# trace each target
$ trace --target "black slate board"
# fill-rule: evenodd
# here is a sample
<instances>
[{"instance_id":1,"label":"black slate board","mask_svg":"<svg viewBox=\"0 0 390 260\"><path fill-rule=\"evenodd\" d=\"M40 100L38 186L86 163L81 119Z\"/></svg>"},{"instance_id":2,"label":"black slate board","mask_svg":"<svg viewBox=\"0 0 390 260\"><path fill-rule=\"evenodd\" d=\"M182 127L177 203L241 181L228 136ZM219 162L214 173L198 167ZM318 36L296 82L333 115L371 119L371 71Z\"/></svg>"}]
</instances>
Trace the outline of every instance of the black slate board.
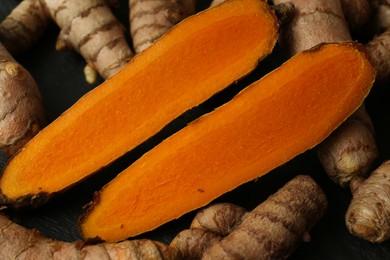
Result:
<instances>
[{"instance_id":1,"label":"black slate board","mask_svg":"<svg viewBox=\"0 0 390 260\"><path fill-rule=\"evenodd\" d=\"M330 181L324 172L316 157L314 151L308 151L256 181L245 184L216 200L235 203L247 208L251 209L264 200L297 174L309 174L321 185L329 200L329 208L325 216L311 231L311 242L300 245L290 259L390 259L390 241L377 245L364 241L349 234L344 223L344 216L351 197L349 190L340 188ZM259 78L268 71L276 67L286 58L277 46L274 53L260 64L259 68L241 81L175 120L154 137L127 154L88 180L56 198L48 204L41 208L24 212L7 212L13 220L29 228L36 228L45 236L65 241L73 241L80 239L77 227L77 220L82 212L82 207L92 199L93 193L156 144L200 115L227 101L250 82ZM54 48L57 35L59 31L55 25L51 25L36 46L15 58L30 71L37 82L43 96L49 122L53 120L80 98L84 94L98 85L101 81L92 86L87 84L84 80L82 70L85 64L83 58L72 52L56 52ZM366 101L367 110L372 117L377 134L377 141L381 155L377 163L390 158L390 102L390 89L385 85L375 85ZM166 224L156 230L140 236L168 243L181 230L187 228L195 212L191 212L179 219ZM20 1L11 0L2 2L0 9L0 19L4 18ZM115 13L127 28L127 1L120 0L121 7L115 9ZM204 8L211 1L200 1L199 8Z\"/></svg>"}]
</instances>

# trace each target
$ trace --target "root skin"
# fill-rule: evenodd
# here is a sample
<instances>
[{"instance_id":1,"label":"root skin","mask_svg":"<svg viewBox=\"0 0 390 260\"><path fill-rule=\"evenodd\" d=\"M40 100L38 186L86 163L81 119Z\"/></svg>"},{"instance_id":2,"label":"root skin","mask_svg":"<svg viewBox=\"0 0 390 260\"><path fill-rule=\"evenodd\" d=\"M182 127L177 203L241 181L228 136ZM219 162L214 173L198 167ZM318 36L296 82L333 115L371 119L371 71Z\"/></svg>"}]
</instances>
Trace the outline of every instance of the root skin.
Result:
<instances>
[{"instance_id":1,"label":"root skin","mask_svg":"<svg viewBox=\"0 0 390 260\"><path fill-rule=\"evenodd\" d=\"M345 19L347 22L351 31L356 31L362 27L364 25L368 23L372 15L372 8L369 2L369 1L373 1L371 0L340 0L343 12Z\"/></svg>"},{"instance_id":2,"label":"root skin","mask_svg":"<svg viewBox=\"0 0 390 260\"><path fill-rule=\"evenodd\" d=\"M86 0L82 1L70 0L63 1L59 0L40 0L44 3L52 18L61 29L57 44L57 49L64 49L71 48L77 51L84 57L88 64L98 72L103 78L107 79L115 74L132 58L133 54L125 38L124 32L124 28L114 16L109 8L103 0Z\"/></svg>"},{"instance_id":3,"label":"root skin","mask_svg":"<svg viewBox=\"0 0 390 260\"><path fill-rule=\"evenodd\" d=\"M94 245L85 245L80 241L72 243L58 241L46 238L42 236L36 230L29 230L13 222L3 215L0 215L0 259L18 259L22 260L37 259L99 259L103 260L126 259L180 259L176 250L162 243L155 241L143 239L137 240L128 240L116 243L106 243Z\"/></svg>"},{"instance_id":4,"label":"root skin","mask_svg":"<svg viewBox=\"0 0 390 260\"><path fill-rule=\"evenodd\" d=\"M241 222L244 216L247 212L244 208L230 203L218 203L205 208L199 211L194 218L191 224L190 228L194 228L203 229L208 231L213 232L221 236L225 236L233 231Z\"/></svg>"},{"instance_id":5,"label":"root skin","mask_svg":"<svg viewBox=\"0 0 390 260\"><path fill-rule=\"evenodd\" d=\"M46 28L50 20L49 16L44 7L39 0L24 0L17 6L15 8L0 24L0 40L9 52L16 54L26 50L36 43Z\"/></svg>"},{"instance_id":6,"label":"root skin","mask_svg":"<svg viewBox=\"0 0 390 260\"><path fill-rule=\"evenodd\" d=\"M353 197L350 205L347 211L345 219L348 230L354 235L373 243L380 243L389 239L390 239L390 161L386 161L374 171L371 174L365 181L357 180L358 184L357 186L355 182L351 182L351 189L353 192Z\"/></svg>"},{"instance_id":7,"label":"root skin","mask_svg":"<svg viewBox=\"0 0 390 260\"><path fill-rule=\"evenodd\" d=\"M196 228L187 229L182 231L174 238L170 244L171 247L177 249L180 253L181 257L184 259L200 259L205 251L211 246L220 241L223 238L217 234L207 230Z\"/></svg>"},{"instance_id":8,"label":"root skin","mask_svg":"<svg viewBox=\"0 0 390 260\"><path fill-rule=\"evenodd\" d=\"M129 13L130 21L130 26L134 49L136 53L139 53L147 48L170 29L174 25L195 12L195 4L194 0L129 0L130 14Z\"/></svg>"},{"instance_id":9,"label":"root skin","mask_svg":"<svg viewBox=\"0 0 390 260\"><path fill-rule=\"evenodd\" d=\"M241 224L232 232L220 241L209 248L204 254L202 259L257 259L260 255L264 259L286 259L304 239L307 235L306 232L312 228L323 216L327 207L327 200L324 194L318 185L308 176L297 176L273 195L271 196L252 211L247 213Z\"/></svg>"},{"instance_id":10,"label":"root skin","mask_svg":"<svg viewBox=\"0 0 390 260\"><path fill-rule=\"evenodd\" d=\"M328 138L325 141L318 145L317 152L319 158L325 170L333 181L343 187L347 187L352 178L356 176L365 176L372 170L373 164L376 160L379 154L374 137L373 127L370 118L363 107L360 107L357 111Z\"/></svg>"},{"instance_id":11,"label":"root skin","mask_svg":"<svg viewBox=\"0 0 390 260\"><path fill-rule=\"evenodd\" d=\"M31 74L15 61L5 47L0 44L0 133L0 149L9 156L13 155L20 149L34 136L35 136L46 123L46 118L41 95Z\"/></svg>"},{"instance_id":12,"label":"root skin","mask_svg":"<svg viewBox=\"0 0 390 260\"><path fill-rule=\"evenodd\" d=\"M347 186L351 178L356 175L363 175L370 171L373 164L378 155L372 123L370 118L366 111L364 106L362 106L323 142L317 146L317 152L324 169L331 179L343 187ZM351 41L351 37L348 26L344 18L341 2L337 0L291 0L294 5L296 13L289 25L281 32L281 42L284 47L292 55L314 46L323 42L334 42ZM274 4L278 4L290 1L290 0L274 0Z\"/></svg>"}]
</instances>

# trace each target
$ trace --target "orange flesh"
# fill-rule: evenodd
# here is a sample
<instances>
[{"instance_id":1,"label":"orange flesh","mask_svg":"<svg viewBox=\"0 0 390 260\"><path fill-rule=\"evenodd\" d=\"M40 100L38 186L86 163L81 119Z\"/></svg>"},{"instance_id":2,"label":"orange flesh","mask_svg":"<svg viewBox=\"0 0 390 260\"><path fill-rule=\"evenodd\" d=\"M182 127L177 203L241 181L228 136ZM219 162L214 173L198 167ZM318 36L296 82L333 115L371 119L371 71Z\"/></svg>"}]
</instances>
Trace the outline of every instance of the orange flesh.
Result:
<instances>
[{"instance_id":1,"label":"orange flesh","mask_svg":"<svg viewBox=\"0 0 390 260\"><path fill-rule=\"evenodd\" d=\"M265 2L257 0L234 0L193 16L181 23L153 46L134 58L122 71L82 98L71 108L50 125L39 133L8 165L0 181L0 187L3 194L11 200L30 194L61 191L100 169L155 134L171 121L187 110L197 105L254 69L260 59L270 53L277 39L277 19Z\"/></svg>"},{"instance_id":2,"label":"orange flesh","mask_svg":"<svg viewBox=\"0 0 390 260\"><path fill-rule=\"evenodd\" d=\"M161 143L120 174L100 192L99 199L87 212L81 223L82 234L85 239L98 237L106 241L115 241L134 236L153 229L188 212L205 205L214 199L242 184L265 174L319 143L347 118L363 101L374 81L375 73L365 54L356 43L325 45L297 55L277 69L245 89L231 101L221 107L197 120Z\"/></svg>"}]
</instances>

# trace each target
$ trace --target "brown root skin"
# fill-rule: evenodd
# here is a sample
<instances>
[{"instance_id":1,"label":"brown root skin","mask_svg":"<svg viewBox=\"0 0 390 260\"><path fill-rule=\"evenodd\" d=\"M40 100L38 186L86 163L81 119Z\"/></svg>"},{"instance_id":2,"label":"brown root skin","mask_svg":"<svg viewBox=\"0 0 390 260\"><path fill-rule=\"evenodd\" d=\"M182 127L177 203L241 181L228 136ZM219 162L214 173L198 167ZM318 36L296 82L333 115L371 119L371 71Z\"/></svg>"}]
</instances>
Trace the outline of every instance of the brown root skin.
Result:
<instances>
[{"instance_id":1,"label":"brown root skin","mask_svg":"<svg viewBox=\"0 0 390 260\"><path fill-rule=\"evenodd\" d=\"M57 43L57 48L61 49L72 48L81 54L89 65L93 68L105 79L109 78L115 74L132 58L133 54L125 38L124 28L114 16L109 8L103 0L85 0L81 2L74 0L68 0L64 1L58 0L40 0L45 6L53 19L57 24L61 30ZM89 78L89 82L94 81Z\"/></svg>"},{"instance_id":2,"label":"brown root skin","mask_svg":"<svg viewBox=\"0 0 390 260\"><path fill-rule=\"evenodd\" d=\"M221 236L225 236L230 233L240 224L244 216L248 212L243 207L229 203L219 203L207 207L199 211L194 218L191 224L190 228L194 228L206 230L212 232Z\"/></svg>"},{"instance_id":3,"label":"brown root skin","mask_svg":"<svg viewBox=\"0 0 390 260\"><path fill-rule=\"evenodd\" d=\"M301 175L296 177L258 206L252 211L247 214L239 226L232 232L218 243L211 246L203 255L202 259L256 259L260 256L264 259L286 259L304 239L305 233L311 229L323 216L327 208L327 199L321 188L317 185L313 179L308 176Z\"/></svg>"},{"instance_id":4,"label":"brown root skin","mask_svg":"<svg viewBox=\"0 0 390 260\"><path fill-rule=\"evenodd\" d=\"M359 30L362 26L368 23L372 15L372 8L369 2L369 1L373 1L371 0L340 0L343 12L345 19L348 24L351 31L355 31Z\"/></svg>"},{"instance_id":5,"label":"brown root skin","mask_svg":"<svg viewBox=\"0 0 390 260\"><path fill-rule=\"evenodd\" d=\"M345 217L346 225L349 231L354 235L373 243L380 243L390 239L390 161L386 161L375 170L371 174L365 181L357 180L359 181L357 187L350 187L353 191L353 197Z\"/></svg>"},{"instance_id":6,"label":"brown root skin","mask_svg":"<svg viewBox=\"0 0 390 260\"><path fill-rule=\"evenodd\" d=\"M30 73L14 60L4 46L0 44L0 133L0 149L5 153L10 156L14 155L18 151L34 136L35 136L46 123L46 118L41 95L37 86Z\"/></svg>"},{"instance_id":7,"label":"brown root skin","mask_svg":"<svg viewBox=\"0 0 390 260\"><path fill-rule=\"evenodd\" d=\"M317 154L326 172L333 181L342 187L347 187L352 178L356 176L366 176L371 170L379 154L374 137L373 126L370 118L363 107L361 107L329 137L317 146Z\"/></svg>"},{"instance_id":8,"label":"brown root skin","mask_svg":"<svg viewBox=\"0 0 390 260\"><path fill-rule=\"evenodd\" d=\"M374 65L376 69L377 73L376 82L383 83L389 79L390 75L390 31L389 29L376 36L369 42L365 46L371 57ZM389 9L389 20L390 18L390 7Z\"/></svg>"},{"instance_id":9,"label":"brown root skin","mask_svg":"<svg viewBox=\"0 0 390 260\"><path fill-rule=\"evenodd\" d=\"M378 155L374 132L370 117L362 106L357 112L359 115L350 117L323 142L318 147L317 152L324 169L331 179L343 187L347 186L351 178L356 175L363 175L370 171ZM281 35L281 43L288 52L292 55L323 42L337 42L350 41L351 37L348 26L344 18L342 6L340 0L291 0L294 5L296 12L289 25L282 28ZM274 0L274 4L278 4L290 1L290 0ZM347 1L345 0L344 7Z\"/></svg>"},{"instance_id":10,"label":"brown root skin","mask_svg":"<svg viewBox=\"0 0 390 260\"><path fill-rule=\"evenodd\" d=\"M170 244L171 247L174 248L180 252L180 256L184 259L200 259L205 251L214 244L219 242L223 238L217 234L207 230L196 228L192 228L184 230L177 234Z\"/></svg>"},{"instance_id":11,"label":"brown root skin","mask_svg":"<svg viewBox=\"0 0 390 260\"><path fill-rule=\"evenodd\" d=\"M130 11L129 16L132 39L135 52L139 53L147 48L176 24L188 16L193 14L195 11L195 0L157 0L152 1L138 0L129 0L129 7Z\"/></svg>"},{"instance_id":12,"label":"brown root skin","mask_svg":"<svg viewBox=\"0 0 390 260\"><path fill-rule=\"evenodd\" d=\"M13 222L3 215L0 215L0 259L18 259L22 260L37 259L100 259L104 260L119 259L179 259L178 250L159 242L145 239L123 241L118 243L103 243L95 245L87 245L80 241L73 242L73 243L58 241L41 236L36 230L29 230Z\"/></svg>"},{"instance_id":13,"label":"brown root skin","mask_svg":"<svg viewBox=\"0 0 390 260\"><path fill-rule=\"evenodd\" d=\"M206 250L215 243L219 242L221 239L230 233L241 223L244 216L247 212L245 209L237 205L229 203L218 203L206 207L198 211L191 224L189 229L184 230L175 236L170 245L171 247L175 248L180 252L183 259L200 259Z\"/></svg>"},{"instance_id":14,"label":"brown root skin","mask_svg":"<svg viewBox=\"0 0 390 260\"><path fill-rule=\"evenodd\" d=\"M0 24L0 40L7 49L9 51L13 54L19 53L28 49L36 43L45 30L50 20L49 14L46 11L40 0L23 0L15 8Z\"/></svg>"},{"instance_id":15,"label":"brown root skin","mask_svg":"<svg viewBox=\"0 0 390 260\"><path fill-rule=\"evenodd\" d=\"M380 33L389 28L390 28L390 1L388 0L371 0L371 2L373 9L373 15L371 27L374 32L379 33Z\"/></svg>"}]
</instances>

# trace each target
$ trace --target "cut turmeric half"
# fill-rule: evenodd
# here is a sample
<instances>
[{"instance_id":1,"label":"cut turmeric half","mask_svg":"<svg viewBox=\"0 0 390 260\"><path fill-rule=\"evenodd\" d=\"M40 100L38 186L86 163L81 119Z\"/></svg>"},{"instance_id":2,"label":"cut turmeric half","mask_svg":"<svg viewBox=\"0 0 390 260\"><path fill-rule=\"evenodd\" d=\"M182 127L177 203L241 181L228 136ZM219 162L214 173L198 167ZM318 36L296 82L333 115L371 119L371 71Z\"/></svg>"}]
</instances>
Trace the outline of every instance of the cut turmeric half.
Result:
<instances>
[{"instance_id":1,"label":"cut turmeric half","mask_svg":"<svg viewBox=\"0 0 390 260\"><path fill-rule=\"evenodd\" d=\"M296 55L278 68L246 88L231 100L212 112L201 117L163 141L141 157L104 187L99 193L95 202L91 203L80 222L80 227L84 239L99 239L107 241L117 241L149 231L167 222L178 218L184 214L207 204L216 198L246 182L256 179L318 144L343 122L352 113L359 107L369 92L375 78L375 72L369 59L362 47L356 43L334 43L320 46Z\"/></svg>"},{"instance_id":2,"label":"cut turmeric half","mask_svg":"<svg viewBox=\"0 0 390 260\"><path fill-rule=\"evenodd\" d=\"M118 73L84 96L62 115L43 130L16 155L9 163L0 179L1 199L3 203L17 207L40 204L46 202L50 195L63 191L94 173L154 135L170 122L191 108L198 105L250 72L257 66L258 62L272 51L278 36L278 19L264 0L232 0L213 8L205 10L182 21L152 46L135 57Z\"/></svg>"}]
</instances>

